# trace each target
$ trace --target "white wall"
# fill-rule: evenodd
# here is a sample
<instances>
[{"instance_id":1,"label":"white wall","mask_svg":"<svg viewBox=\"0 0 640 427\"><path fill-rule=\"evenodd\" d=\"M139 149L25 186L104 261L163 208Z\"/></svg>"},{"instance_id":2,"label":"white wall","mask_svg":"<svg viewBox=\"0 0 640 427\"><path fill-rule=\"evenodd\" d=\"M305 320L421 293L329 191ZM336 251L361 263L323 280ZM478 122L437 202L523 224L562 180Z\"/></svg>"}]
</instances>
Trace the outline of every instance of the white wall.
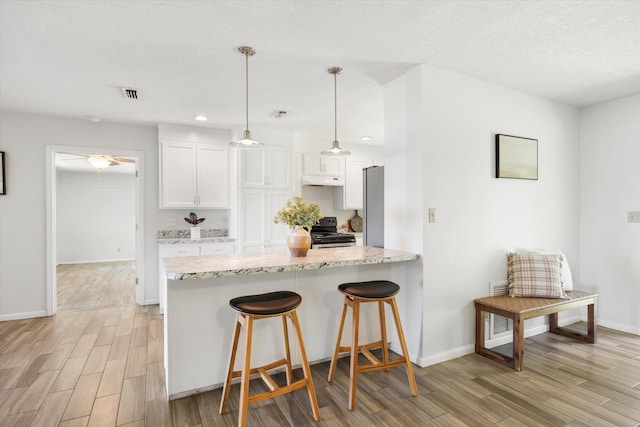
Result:
<instances>
[{"instance_id":1,"label":"white wall","mask_svg":"<svg viewBox=\"0 0 640 427\"><path fill-rule=\"evenodd\" d=\"M140 151L144 152L144 214L145 292L144 299L146 303L158 303L158 257L157 230L173 228L187 229L182 218L188 214L188 210L159 210L158 133L156 126L146 126L111 123L104 121L94 124L82 119L65 118L5 111L0 111L0 150L7 152L6 165L8 194L0 197L0 320L23 317L46 315L46 280L45 145L108 148ZM225 220L227 211L207 211L207 223L211 219L211 228ZM167 226L170 219L178 219L178 227Z\"/></svg>"},{"instance_id":2,"label":"white wall","mask_svg":"<svg viewBox=\"0 0 640 427\"><path fill-rule=\"evenodd\" d=\"M627 222L627 211L640 211L640 94L584 109L581 113L581 142L580 205L581 213L580 230L581 236L580 247L581 255L580 274L583 283L597 290L599 294L598 319L599 324L616 329L640 335L640 224Z\"/></svg>"},{"instance_id":3,"label":"white wall","mask_svg":"<svg viewBox=\"0 0 640 427\"><path fill-rule=\"evenodd\" d=\"M91 262L98 262L135 259L135 174L101 173L97 171L93 173L79 173L57 172L56 206L57 264Z\"/></svg>"},{"instance_id":4,"label":"white wall","mask_svg":"<svg viewBox=\"0 0 640 427\"><path fill-rule=\"evenodd\" d=\"M385 194L403 191L385 211L392 209L398 213L385 216L396 220L385 223L385 239L397 249L418 250L422 247L423 261L423 312L422 363L431 364L473 351L475 321L473 299L489 294L489 281L506 280L506 251L516 247L562 248L573 263L579 265L578 229L579 207L579 113L576 109L534 96L490 84L455 73L427 66L419 66L385 86L385 167L390 187L385 187ZM494 136L496 132L539 139L539 180L496 179L494 172ZM427 223L427 208L436 208L436 223ZM411 236L410 232L422 233L421 243ZM401 239L386 239L391 235L403 235ZM576 283L581 278L576 270Z\"/></svg>"}]
</instances>

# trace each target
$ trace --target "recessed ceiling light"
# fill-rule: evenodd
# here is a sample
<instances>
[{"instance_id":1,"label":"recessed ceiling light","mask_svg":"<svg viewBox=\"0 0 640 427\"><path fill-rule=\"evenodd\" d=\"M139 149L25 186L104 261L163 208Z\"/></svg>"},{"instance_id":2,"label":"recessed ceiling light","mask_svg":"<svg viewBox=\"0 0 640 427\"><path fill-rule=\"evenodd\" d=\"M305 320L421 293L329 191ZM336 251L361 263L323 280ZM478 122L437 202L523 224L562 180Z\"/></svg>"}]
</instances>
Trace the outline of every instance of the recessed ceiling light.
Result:
<instances>
[{"instance_id":1,"label":"recessed ceiling light","mask_svg":"<svg viewBox=\"0 0 640 427\"><path fill-rule=\"evenodd\" d=\"M368 141L373 139L373 137L371 136L362 136L359 138L363 141Z\"/></svg>"},{"instance_id":2,"label":"recessed ceiling light","mask_svg":"<svg viewBox=\"0 0 640 427\"><path fill-rule=\"evenodd\" d=\"M99 123L100 121L101 120L97 117L93 116L87 116L87 120L92 123Z\"/></svg>"},{"instance_id":3,"label":"recessed ceiling light","mask_svg":"<svg viewBox=\"0 0 640 427\"><path fill-rule=\"evenodd\" d=\"M209 119L205 116L201 115L198 115L194 117L195 120L200 121L206 121Z\"/></svg>"}]
</instances>

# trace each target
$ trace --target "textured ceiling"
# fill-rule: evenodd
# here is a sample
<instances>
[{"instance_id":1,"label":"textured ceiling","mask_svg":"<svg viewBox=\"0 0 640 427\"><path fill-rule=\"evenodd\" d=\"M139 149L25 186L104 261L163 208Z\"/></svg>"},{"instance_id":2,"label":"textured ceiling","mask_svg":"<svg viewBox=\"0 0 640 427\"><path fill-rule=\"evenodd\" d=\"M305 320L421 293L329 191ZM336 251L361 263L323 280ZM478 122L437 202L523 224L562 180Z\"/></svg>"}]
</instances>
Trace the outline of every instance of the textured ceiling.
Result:
<instances>
[{"instance_id":1,"label":"textured ceiling","mask_svg":"<svg viewBox=\"0 0 640 427\"><path fill-rule=\"evenodd\" d=\"M640 1L149 1L0 1L0 108L75 117L96 116L106 121L153 124L172 123L227 128L244 128L244 58L236 49L243 44L253 46L258 52L250 60L250 129L265 127L293 130L301 141L326 141L328 146L333 138L333 78L325 70L332 65L345 68L338 78L338 139L343 143L358 143L360 135L374 135L374 142L383 143L382 86L421 62L452 70L483 80L580 107L640 92ZM119 91L121 86L140 89L140 100L125 100ZM192 120L197 113L210 117L204 125ZM272 117L277 109L289 112L283 120Z\"/></svg>"}]
</instances>

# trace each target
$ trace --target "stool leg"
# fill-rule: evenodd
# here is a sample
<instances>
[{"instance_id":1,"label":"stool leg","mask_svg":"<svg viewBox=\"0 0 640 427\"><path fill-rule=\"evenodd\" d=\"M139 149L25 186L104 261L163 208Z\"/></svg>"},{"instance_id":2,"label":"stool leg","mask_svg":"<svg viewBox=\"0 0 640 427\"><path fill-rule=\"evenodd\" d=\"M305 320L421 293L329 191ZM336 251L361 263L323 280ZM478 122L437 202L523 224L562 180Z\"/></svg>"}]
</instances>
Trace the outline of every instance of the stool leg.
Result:
<instances>
[{"instance_id":1,"label":"stool leg","mask_svg":"<svg viewBox=\"0 0 640 427\"><path fill-rule=\"evenodd\" d=\"M239 409L238 426L242 427L246 426L248 406L249 394L250 363L252 339L253 321L254 320L252 316L247 316L245 319L245 351L242 368L240 396Z\"/></svg>"},{"instance_id":2,"label":"stool leg","mask_svg":"<svg viewBox=\"0 0 640 427\"><path fill-rule=\"evenodd\" d=\"M415 380L411 362L409 357L409 353L407 347L401 324L399 313L396 302L395 297L393 297L389 302L391 306L395 321L398 335L406 365L408 379L410 384L411 391L413 396L417 396L418 394L417 385Z\"/></svg>"},{"instance_id":3,"label":"stool leg","mask_svg":"<svg viewBox=\"0 0 640 427\"><path fill-rule=\"evenodd\" d=\"M239 317L239 313L236 317L235 325L234 334L231 347L230 355L226 377L223 389L221 402L219 410L219 414L224 414L226 410L226 406L227 402L232 378L239 337L240 333L241 325Z\"/></svg>"},{"instance_id":4,"label":"stool leg","mask_svg":"<svg viewBox=\"0 0 640 427\"><path fill-rule=\"evenodd\" d=\"M335 373L338 357L345 319L347 307L346 296L343 306L341 318L336 345L333 356L331 361L328 379L329 384L333 381Z\"/></svg>"},{"instance_id":5,"label":"stool leg","mask_svg":"<svg viewBox=\"0 0 640 427\"><path fill-rule=\"evenodd\" d=\"M309 399L312 409L314 418L316 421L320 421L320 414L312 376L308 362L298 319L296 311L294 309L290 314L297 336L300 351L301 361L304 377L307 381L307 387Z\"/></svg>"},{"instance_id":6,"label":"stool leg","mask_svg":"<svg viewBox=\"0 0 640 427\"><path fill-rule=\"evenodd\" d=\"M386 331L386 321L385 312L384 301L379 301L378 303L380 326L382 346L383 363L388 363L389 359L388 347L388 343ZM387 372L390 371L388 367L384 370Z\"/></svg>"},{"instance_id":7,"label":"stool leg","mask_svg":"<svg viewBox=\"0 0 640 427\"><path fill-rule=\"evenodd\" d=\"M358 346L359 324L360 302L358 298L354 298L352 307L353 315L352 328L353 326L350 368L349 397L349 409L353 411L355 407L357 384L358 362Z\"/></svg>"},{"instance_id":8,"label":"stool leg","mask_svg":"<svg viewBox=\"0 0 640 427\"><path fill-rule=\"evenodd\" d=\"M281 316L283 325L284 343L285 347L286 369L286 373L287 385L291 385L292 381L292 369L290 352L290 348L288 331L287 320L285 315Z\"/></svg>"}]
</instances>

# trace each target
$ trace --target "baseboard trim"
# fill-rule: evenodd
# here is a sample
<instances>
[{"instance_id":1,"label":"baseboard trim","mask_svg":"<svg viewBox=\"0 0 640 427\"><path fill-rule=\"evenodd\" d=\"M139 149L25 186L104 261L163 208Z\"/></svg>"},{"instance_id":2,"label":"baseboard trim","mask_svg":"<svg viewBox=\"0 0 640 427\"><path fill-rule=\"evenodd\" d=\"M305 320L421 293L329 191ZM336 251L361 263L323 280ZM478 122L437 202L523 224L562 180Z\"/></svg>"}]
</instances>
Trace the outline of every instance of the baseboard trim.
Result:
<instances>
[{"instance_id":1,"label":"baseboard trim","mask_svg":"<svg viewBox=\"0 0 640 427\"><path fill-rule=\"evenodd\" d=\"M135 258L126 258L122 259L112 259L90 260L85 260L63 261L58 261L57 264L58 265L79 264L96 263L121 262L124 262L135 261Z\"/></svg>"},{"instance_id":2,"label":"baseboard trim","mask_svg":"<svg viewBox=\"0 0 640 427\"><path fill-rule=\"evenodd\" d=\"M626 325L611 321L608 320L598 319L598 325L601 326L619 331L636 335L640 336L640 329L629 325Z\"/></svg>"},{"instance_id":3,"label":"baseboard trim","mask_svg":"<svg viewBox=\"0 0 640 427\"><path fill-rule=\"evenodd\" d=\"M450 360L470 354L475 353L475 344L471 344L452 349L447 351L424 357L412 357L412 361L421 367L425 367ZM492 339L485 342L486 347L490 348L508 343L512 341L512 335L508 334L502 337ZM525 338L541 334L549 331L549 326L546 324L525 329ZM559 326L564 326L581 321L587 321L586 316L577 315L568 318L559 320Z\"/></svg>"},{"instance_id":4,"label":"baseboard trim","mask_svg":"<svg viewBox=\"0 0 640 427\"><path fill-rule=\"evenodd\" d=\"M0 321L18 320L31 318L44 317L48 316L45 310L42 311L26 312L20 313L16 313L6 314L0 315Z\"/></svg>"}]
</instances>

